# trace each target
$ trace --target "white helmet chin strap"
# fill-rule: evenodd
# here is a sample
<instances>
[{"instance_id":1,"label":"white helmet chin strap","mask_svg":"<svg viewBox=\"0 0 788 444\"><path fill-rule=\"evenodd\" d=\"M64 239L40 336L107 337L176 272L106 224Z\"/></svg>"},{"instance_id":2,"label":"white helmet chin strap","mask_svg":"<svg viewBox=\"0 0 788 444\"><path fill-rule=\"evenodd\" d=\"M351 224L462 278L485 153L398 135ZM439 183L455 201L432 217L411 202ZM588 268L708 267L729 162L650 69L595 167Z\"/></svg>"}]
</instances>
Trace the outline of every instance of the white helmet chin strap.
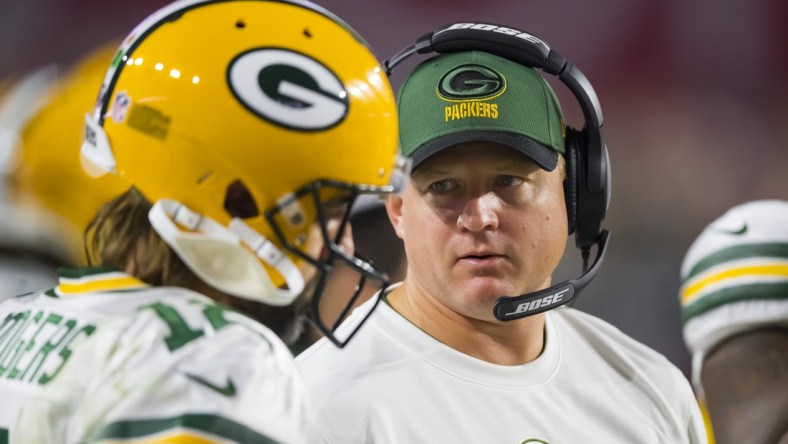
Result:
<instances>
[{"instance_id":1,"label":"white helmet chin strap","mask_svg":"<svg viewBox=\"0 0 788 444\"><path fill-rule=\"evenodd\" d=\"M175 200L161 199L155 203L149 213L149 220L155 230L197 276L213 287L228 294L277 306L289 305L303 291L305 284L303 276L292 260L268 240L238 218L232 219L228 227L192 210ZM277 270L285 280L288 289L279 288L274 284L260 260ZM187 231L181 230L178 225L184 227Z\"/></svg>"}]
</instances>

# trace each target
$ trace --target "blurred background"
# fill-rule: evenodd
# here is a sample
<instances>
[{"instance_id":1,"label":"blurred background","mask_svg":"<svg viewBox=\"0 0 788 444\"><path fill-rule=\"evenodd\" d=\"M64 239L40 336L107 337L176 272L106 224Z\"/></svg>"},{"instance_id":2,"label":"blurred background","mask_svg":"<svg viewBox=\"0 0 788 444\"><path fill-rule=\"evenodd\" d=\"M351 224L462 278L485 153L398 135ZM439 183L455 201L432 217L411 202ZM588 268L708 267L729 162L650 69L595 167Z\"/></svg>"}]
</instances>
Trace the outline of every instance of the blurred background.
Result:
<instances>
[{"instance_id":1,"label":"blurred background","mask_svg":"<svg viewBox=\"0 0 788 444\"><path fill-rule=\"evenodd\" d=\"M613 166L613 194L605 225L612 233L607 260L594 282L581 295L575 307L603 318L638 340L658 350L688 374L689 357L682 340L678 298L679 270L685 251L704 226L733 206L751 199L788 198L788 2L778 0L659 0L563 0L541 1L517 0L323 0L320 4L346 20L368 41L381 59L388 58L421 35L452 21L488 22L522 28L541 38L584 71L599 95L605 119L605 136ZM168 1L140 0L0 0L0 81L52 62L66 65L109 40L121 40L140 20ZM569 125L582 126L581 112L563 86L553 81ZM580 269L579 253L571 239L557 279L576 277ZM412 59L393 73L392 84L397 89L408 70L419 60Z\"/></svg>"}]
</instances>

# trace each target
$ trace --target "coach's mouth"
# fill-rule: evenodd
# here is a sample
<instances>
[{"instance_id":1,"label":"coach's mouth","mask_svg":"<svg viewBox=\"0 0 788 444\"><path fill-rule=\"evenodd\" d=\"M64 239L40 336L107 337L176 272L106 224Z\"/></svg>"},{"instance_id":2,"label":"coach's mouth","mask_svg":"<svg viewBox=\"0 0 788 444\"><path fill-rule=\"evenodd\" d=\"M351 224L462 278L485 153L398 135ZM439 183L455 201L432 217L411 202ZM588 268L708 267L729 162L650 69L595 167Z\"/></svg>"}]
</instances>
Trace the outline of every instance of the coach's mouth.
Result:
<instances>
[{"instance_id":1,"label":"coach's mouth","mask_svg":"<svg viewBox=\"0 0 788 444\"><path fill-rule=\"evenodd\" d=\"M474 252L474 253L463 255L458 258L458 262L476 265L490 265L502 260L506 259L506 256L500 254L489 252Z\"/></svg>"}]
</instances>

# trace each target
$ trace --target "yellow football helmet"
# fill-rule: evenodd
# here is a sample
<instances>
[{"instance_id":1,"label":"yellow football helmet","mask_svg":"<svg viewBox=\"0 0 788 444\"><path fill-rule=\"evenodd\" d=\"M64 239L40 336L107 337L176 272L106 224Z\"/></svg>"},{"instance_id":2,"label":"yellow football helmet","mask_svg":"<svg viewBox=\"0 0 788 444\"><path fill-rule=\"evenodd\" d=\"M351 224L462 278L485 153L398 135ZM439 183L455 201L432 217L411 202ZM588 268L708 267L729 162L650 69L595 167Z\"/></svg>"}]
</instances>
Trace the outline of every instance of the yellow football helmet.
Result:
<instances>
[{"instance_id":1,"label":"yellow football helmet","mask_svg":"<svg viewBox=\"0 0 788 444\"><path fill-rule=\"evenodd\" d=\"M55 234L57 225L54 220L44 217L30 205L22 205L13 198L11 191L11 177L18 162L18 151L21 144L20 129L43 104L43 99L55 80L57 69L53 66L48 66L22 76L16 74L0 79L0 302L7 298L53 286L56 282L56 267L69 260L68 250L63 246L60 238Z\"/></svg>"},{"instance_id":2,"label":"yellow football helmet","mask_svg":"<svg viewBox=\"0 0 788 444\"><path fill-rule=\"evenodd\" d=\"M290 304L304 289L312 272L318 276L312 304L317 305L326 277L336 262L344 262L368 277L386 282L386 275L338 245L344 230L347 210L338 231L325 227L334 207L347 208L360 193L393 193L403 182L408 166L397 157L398 132L395 99L387 78L370 48L350 27L328 11L305 1L205 1L183 0L160 9L135 28L121 46L105 78L94 113L86 118L86 135L81 154L96 168L92 173L112 172L126 179L154 204L150 214L151 225L193 271L210 285L226 293L278 306ZM318 222L323 250L310 252L309 235Z\"/></svg>"},{"instance_id":3,"label":"yellow football helmet","mask_svg":"<svg viewBox=\"0 0 788 444\"><path fill-rule=\"evenodd\" d=\"M16 208L23 208L34 217L37 225L47 221L47 226L38 228L58 239L50 247L64 248L64 261L71 265L85 263L82 239L85 228L102 205L128 188L127 183L109 175L96 180L87 175L81 166L80 149L84 131L84 114L94 108L97 89L117 48L116 42L95 49L62 74L57 67L51 66L30 74L15 90L16 95L28 88L40 97L36 98L26 93L18 105L6 103L9 112L24 120L17 124L7 180L9 202Z\"/></svg>"},{"instance_id":4,"label":"yellow football helmet","mask_svg":"<svg viewBox=\"0 0 788 444\"><path fill-rule=\"evenodd\" d=\"M25 252L40 255L45 261L60 262L68 261L68 252L52 229L57 226L53 219L45 217L27 202L23 203L16 199L13 192L13 175L19 164L19 152L21 148L21 132L30 119L46 104L49 97L48 92L53 89L57 78L57 69L53 64L22 75L17 74L3 79L0 94L0 245L4 251Z\"/></svg>"},{"instance_id":5,"label":"yellow football helmet","mask_svg":"<svg viewBox=\"0 0 788 444\"><path fill-rule=\"evenodd\" d=\"M0 100L0 172L2 176L0 203L3 215L0 225L1 243L9 247L38 252L61 264L76 265L84 262L82 234L90 219L103 203L121 192L128 185L115 178L103 178L98 181L93 180L82 170L79 150L84 130L84 113L92 109L95 103L95 89L101 82L118 43L97 48L68 69L54 64L45 66L12 81Z\"/></svg>"}]
</instances>

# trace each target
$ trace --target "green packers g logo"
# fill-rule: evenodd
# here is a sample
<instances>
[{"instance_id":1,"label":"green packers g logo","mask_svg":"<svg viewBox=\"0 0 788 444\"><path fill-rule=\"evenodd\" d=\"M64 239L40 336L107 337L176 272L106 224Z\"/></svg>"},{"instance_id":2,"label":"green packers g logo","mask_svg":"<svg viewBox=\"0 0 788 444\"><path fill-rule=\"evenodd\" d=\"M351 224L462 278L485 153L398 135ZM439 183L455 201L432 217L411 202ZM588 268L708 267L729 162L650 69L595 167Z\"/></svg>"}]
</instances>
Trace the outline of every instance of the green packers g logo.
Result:
<instances>
[{"instance_id":1,"label":"green packers g logo","mask_svg":"<svg viewBox=\"0 0 788 444\"><path fill-rule=\"evenodd\" d=\"M305 131L316 131L328 129L340 123L347 116L349 105L348 94L339 78L330 69L314 59L302 54L279 48L257 48L238 55L230 64L227 73L227 81L234 96L251 112L274 124L290 129Z\"/></svg>"},{"instance_id":2,"label":"green packers g logo","mask_svg":"<svg viewBox=\"0 0 788 444\"><path fill-rule=\"evenodd\" d=\"M448 101L467 100L476 100L487 99L498 96L506 90L506 82L502 75L484 66L473 64L466 64L453 69L444 75L441 79L438 86L438 93L441 98Z\"/></svg>"}]
</instances>

